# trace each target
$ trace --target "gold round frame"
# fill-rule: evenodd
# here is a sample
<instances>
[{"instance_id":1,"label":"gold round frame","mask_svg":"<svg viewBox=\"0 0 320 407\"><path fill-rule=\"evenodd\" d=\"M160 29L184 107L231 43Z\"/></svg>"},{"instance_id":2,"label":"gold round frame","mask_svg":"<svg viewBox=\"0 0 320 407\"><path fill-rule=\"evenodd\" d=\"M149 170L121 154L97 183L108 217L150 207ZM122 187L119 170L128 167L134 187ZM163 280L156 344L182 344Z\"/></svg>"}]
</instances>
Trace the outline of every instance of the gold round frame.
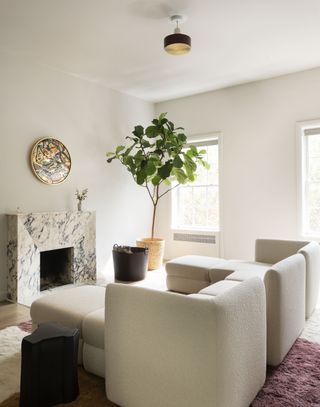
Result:
<instances>
[{"instance_id":1,"label":"gold round frame","mask_svg":"<svg viewBox=\"0 0 320 407\"><path fill-rule=\"evenodd\" d=\"M65 181L69 174L71 169L71 157L69 152L63 143L56 139L52 138L41 138L33 145L30 157L32 170L40 181L48 185L54 185L59 184Z\"/></svg>"}]
</instances>

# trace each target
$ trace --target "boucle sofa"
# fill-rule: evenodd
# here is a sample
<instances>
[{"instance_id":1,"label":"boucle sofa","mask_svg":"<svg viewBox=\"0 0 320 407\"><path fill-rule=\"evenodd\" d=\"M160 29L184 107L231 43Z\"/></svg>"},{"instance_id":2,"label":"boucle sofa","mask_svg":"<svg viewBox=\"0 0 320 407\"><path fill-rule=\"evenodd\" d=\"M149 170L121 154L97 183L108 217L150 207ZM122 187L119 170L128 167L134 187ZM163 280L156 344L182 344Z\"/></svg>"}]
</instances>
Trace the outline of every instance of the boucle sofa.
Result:
<instances>
[{"instance_id":1,"label":"boucle sofa","mask_svg":"<svg viewBox=\"0 0 320 407\"><path fill-rule=\"evenodd\" d=\"M170 290L187 293L196 293L201 286L200 293L210 294L212 290L216 290L215 282L222 279L226 281L243 281L254 276L261 278L264 282L266 288L267 308L267 363L276 366L281 362L303 329L305 316L310 316L316 304L320 278L320 246L315 242L304 242L264 239L257 239L256 243L255 262L227 260L200 256L185 256L168 262L166 266L167 274L167 285Z\"/></svg>"},{"instance_id":2,"label":"boucle sofa","mask_svg":"<svg viewBox=\"0 0 320 407\"><path fill-rule=\"evenodd\" d=\"M216 258L204 256L184 256L170 261L166 264L167 280L168 289L173 291L185 293L195 293L208 286L216 282L224 279L234 272L241 270L258 274L263 273L276 263L292 255L299 253L303 255L306 261L305 306L306 318L310 317L316 305L320 286L320 245L316 242L298 241L271 239L257 239L255 245L255 261L245 261L225 260L221 258Z\"/></svg>"},{"instance_id":3,"label":"boucle sofa","mask_svg":"<svg viewBox=\"0 0 320 407\"><path fill-rule=\"evenodd\" d=\"M226 282L218 287L216 293L184 295L119 284L109 284L106 288L94 286L83 286L63 290L36 300L31 307L31 315L34 325L49 321L56 321L80 329L82 354L79 358L87 371L105 378L108 398L123 407L193 407L198 404L204 407L247 407L264 384L266 371L266 312L265 291L261 279L253 277L244 282Z\"/></svg>"},{"instance_id":4,"label":"boucle sofa","mask_svg":"<svg viewBox=\"0 0 320 407\"><path fill-rule=\"evenodd\" d=\"M215 296L199 294L185 296L173 293L111 283L107 288L106 301L105 345L106 391L109 399L118 405L128 407L248 407L264 383L266 371L266 347L265 294L262 281L258 278L253 278L244 282L234 282L232 287L221 287Z\"/></svg>"}]
</instances>

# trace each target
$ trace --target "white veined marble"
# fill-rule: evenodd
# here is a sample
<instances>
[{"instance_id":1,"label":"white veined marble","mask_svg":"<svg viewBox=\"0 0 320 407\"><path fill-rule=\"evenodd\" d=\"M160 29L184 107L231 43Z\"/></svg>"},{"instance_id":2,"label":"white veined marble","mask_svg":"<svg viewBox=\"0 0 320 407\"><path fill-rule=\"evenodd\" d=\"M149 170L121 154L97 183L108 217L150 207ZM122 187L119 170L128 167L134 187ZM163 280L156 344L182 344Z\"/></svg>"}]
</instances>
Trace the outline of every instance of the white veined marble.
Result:
<instances>
[{"instance_id":1,"label":"white veined marble","mask_svg":"<svg viewBox=\"0 0 320 407\"><path fill-rule=\"evenodd\" d=\"M73 247L73 262L71 272L73 283L92 283L96 281L96 243L95 212L51 212L47 213L32 213L8 215L8 235L7 252L8 274L8 300L22 304L29 305L40 296L40 252L45 251Z\"/></svg>"}]
</instances>

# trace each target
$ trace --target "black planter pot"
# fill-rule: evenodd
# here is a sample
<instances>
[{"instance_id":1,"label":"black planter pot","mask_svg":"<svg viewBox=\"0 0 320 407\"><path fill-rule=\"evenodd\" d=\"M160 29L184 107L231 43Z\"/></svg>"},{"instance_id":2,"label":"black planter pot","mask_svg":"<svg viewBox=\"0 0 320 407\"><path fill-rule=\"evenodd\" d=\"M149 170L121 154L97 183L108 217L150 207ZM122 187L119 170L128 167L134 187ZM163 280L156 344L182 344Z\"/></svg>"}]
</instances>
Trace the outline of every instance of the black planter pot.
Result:
<instances>
[{"instance_id":1,"label":"black planter pot","mask_svg":"<svg viewBox=\"0 0 320 407\"><path fill-rule=\"evenodd\" d=\"M136 281L143 280L146 276L148 261L148 249L139 247L128 247L130 246L122 247L114 244L113 251L113 261L114 265L115 279L121 281Z\"/></svg>"}]
</instances>

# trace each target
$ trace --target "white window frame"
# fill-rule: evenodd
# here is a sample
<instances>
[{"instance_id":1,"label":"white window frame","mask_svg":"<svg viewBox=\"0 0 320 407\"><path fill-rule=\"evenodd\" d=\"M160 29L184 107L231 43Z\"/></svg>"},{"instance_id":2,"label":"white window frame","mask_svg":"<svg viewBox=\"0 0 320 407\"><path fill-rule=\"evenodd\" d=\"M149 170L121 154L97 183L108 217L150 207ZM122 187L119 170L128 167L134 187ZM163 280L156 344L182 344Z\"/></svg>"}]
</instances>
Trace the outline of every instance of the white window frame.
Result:
<instances>
[{"instance_id":1,"label":"white window frame","mask_svg":"<svg viewBox=\"0 0 320 407\"><path fill-rule=\"evenodd\" d=\"M306 204L305 200L306 194L306 168L307 164L306 161L307 157L306 152L306 138L305 131L315 129L320 129L320 119L315 119L317 120L304 121L296 123L297 147L297 151L298 155L297 160L298 165L297 178L297 186L298 184L297 192L298 192L297 196L298 200L297 204L298 212L298 235L302 238L312 239L320 241L320 232L318 233L313 232L306 230L305 225L307 224L306 217Z\"/></svg>"},{"instance_id":2,"label":"white window frame","mask_svg":"<svg viewBox=\"0 0 320 407\"><path fill-rule=\"evenodd\" d=\"M192 145L192 144L209 142L217 139L218 144L219 174L219 186L218 184L219 192L219 229L215 228L197 227L178 228L173 222L173 215L176 205L175 199L176 199L174 192L170 194L171 198L170 212L171 224L171 228L172 232L187 232L204 233L210 235L214 235L219 231L221 235L222 225L222 132L208 132L210 133L188 136L188 145Z\"/></svg>"}]
</instances>

